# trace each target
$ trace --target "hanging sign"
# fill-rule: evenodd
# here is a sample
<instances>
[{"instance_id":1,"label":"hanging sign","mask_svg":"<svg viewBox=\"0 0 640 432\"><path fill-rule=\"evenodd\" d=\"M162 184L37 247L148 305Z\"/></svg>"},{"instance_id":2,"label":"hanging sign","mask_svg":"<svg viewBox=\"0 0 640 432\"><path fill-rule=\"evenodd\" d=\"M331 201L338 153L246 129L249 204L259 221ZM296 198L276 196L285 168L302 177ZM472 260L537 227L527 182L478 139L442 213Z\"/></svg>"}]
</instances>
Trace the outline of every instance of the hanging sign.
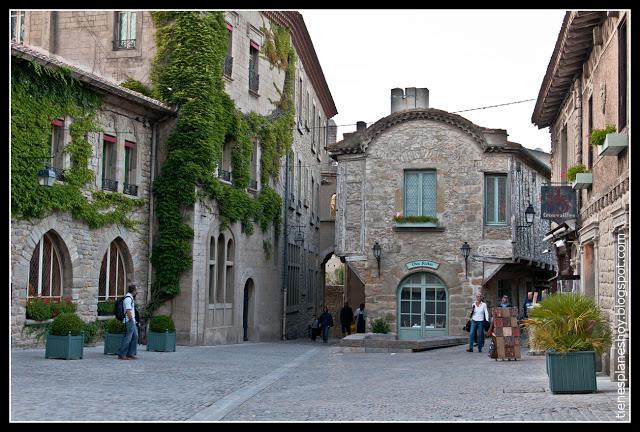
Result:
<instances>
[{"instance_id":1,"label":"hanging sign","mask_svg":"<svg viewBox=\"0 0 640 432\"><path fill-rule=\"evenodd\" d=\"M433 261L427 260L415 260L417 261L412 261L406 264L407 269L411 270L417 268L430 268L435 270L439 268L439 263Z\"/></svg>"}]
</instances>

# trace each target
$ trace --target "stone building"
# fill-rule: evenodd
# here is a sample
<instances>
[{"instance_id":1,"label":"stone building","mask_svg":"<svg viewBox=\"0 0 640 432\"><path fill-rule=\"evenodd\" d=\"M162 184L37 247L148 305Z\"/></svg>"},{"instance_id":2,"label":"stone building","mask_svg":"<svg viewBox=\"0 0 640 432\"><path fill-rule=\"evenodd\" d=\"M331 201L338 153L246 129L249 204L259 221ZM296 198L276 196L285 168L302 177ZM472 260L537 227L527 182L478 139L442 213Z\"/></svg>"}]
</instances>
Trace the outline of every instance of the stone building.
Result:
<instances>
[{"instance_id":1,"label":"stone building","mask_svg":"<svg viewBox=\"0 0 640 432\"><path fill-rule=\"evenodd\" d=\"M548 229L548 222L540 219L539 187L549 181L549 168L540 154L509 141L505 130L483 128L458 115L428 107L428 89L391 89L391 114L368 127L360 121L356 132L345 135L343 140L327 148L338 163L337 181L336 254L347 261L347 299L353 306L365 301L370 319L386 317L400 339L414 339L430 335L462 335L475 291L482 290L489 305L495 305L502 293L510 295L512 302L521 305L528 290L541 290L552 275L553 263L549 254L544 254L538 240ZM530 205L537 210L532 225L525 223L525 211ZM465 243L472 249L466 262L460 252ZM379 262L374 256L375 245L380 245Z\"/></svg>"},{"instance_id":2,"label":"stone building","mask_svg":"<svg viewBox=\"0 0 640 432\"><path fill-rule=\"evenodd\" d=\"M216 202L206 199L197 202L187 217L195 232L192 246L193 266L180 278L180 294L158 311L170 314L176 323L178 343L196 345L269 340L306 336L308 324L322 302L323 266L324 257L320 248L320 201L321 167L328 161L325 147L329 120L337 111L301 14L297 12L259 11L226 11L225 15L229 44L224 67L225 90L241 112L268 115L275 109L272 101L279 100L286 73L273 66L261 52L267 37L265 33L275 23L289 30L297 57L294 100L296 111L292 157L281 160L280 181L270 185L284 200L282 235L277 236L272 226L265 234L259 228L250 236L244 235L238 222L221 232ZM156 52L155 31L151 13L146 11L34 11L16 14L16 37L21 37L23 43L42 47L111 80L118 82L133 79L149 86L151 65ZM263 186L260 182L261 143L255 141L249 193L257 195ZM232 185L231 143L227 143L217 173L221 182ZM158 170L166 156L160 151L156 160ZM19 21L24 23L24 32L20 32Z\"/></svg>"},{"instance_id":3,"label":"stone building","mask_svg":"<svg viewBox=\"0 0 640 432\"><path fill-rule=\"evenodd\" d=\"M630 17L630 11L573 11L566 14L542 84L531 121L540 128L550 127L551 140L551 182L574 187L577 203L577 218L561 219L553 222L546 238L554 241L558 262L557 287L562 292L578 291L593 297L609 318L616 339L622 341L622 354L618 352L619 344L614 342L610 352L603 354L599 367L613 377L617 365L628 363L628 336L629 300L627 291L630 269L628 258L630 254L629 207L630 202L629 175L630 154L629 89L629 52L628 48ZM605 129L609 124L616 130L608 134L603 145L590 145L590 138L593 131ZM572 182L567 180L567 171L581 163L587 172Z\"/></svg>"},{"instance_id":4,"label":"stone building","mask_svg":"<svg viewBox=\"0 0 640 432\"><path fill-rule=\"evenodd\" d=\"M153 166L152 159L157 147L163 145L175 114L174 110L160 102L119 86L103 78L80 69L58 57L23 45L11 44L12 62L29 62L54 70L65 70L85 87L103 96L103 101L96 115L97 130L88 132L87 139L92 146L89 167L96 177L81 190L90 200L97 191L145 199L144 205L132 211L131 218L139 222L134 230L113 224L93 229L85 222L74 217L71 212L54 211L42 219L19 218L11 212L11 340L13 346L27 346L33 344L33 340L23 329L35 322L26 319L26 302L33 297L47 298L54 301L69 297L76 305L76 310L86 322L98 319L97 302L111 300L123 295L128 284L135 283L138 287L138 299L144 301L149 293L149 217L153 200L150 189ZM56 174L57 187L66 187L65 174L72 164L70 154L65 152L71 143L71 131L75 118L67 115L51 121L51 164ZM40 162L33 160L34 180L39 169Z\"/></svg>"}]
</instances>

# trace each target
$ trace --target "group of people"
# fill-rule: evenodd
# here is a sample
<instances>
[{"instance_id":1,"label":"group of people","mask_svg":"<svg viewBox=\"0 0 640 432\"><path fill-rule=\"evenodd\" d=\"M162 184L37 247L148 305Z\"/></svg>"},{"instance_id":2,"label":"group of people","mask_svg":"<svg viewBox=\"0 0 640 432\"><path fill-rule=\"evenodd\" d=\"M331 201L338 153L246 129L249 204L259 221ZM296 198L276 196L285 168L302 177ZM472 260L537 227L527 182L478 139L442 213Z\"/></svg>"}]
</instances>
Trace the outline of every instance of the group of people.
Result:
<instances>
[{"instance_id":1,"label":"group of people","mask_svg":"<svg viewBox=\"0 0 640 432\"><path fill-rule=\"evenodd\" d=\"M356 333L365 333L366 323L366 315L365 304L361 303L354 313L348 302L346 302L340 312L340 317L341 329L343 337L352 333L352 323L356 328ZM321 333L324 344L328 342L329 330L334 324L333 317L329 312L328 307L324 306L322 314L318 317L314 314L312 323L310 327L310 337L314 342Z\"/></svg>"}]
</instances>

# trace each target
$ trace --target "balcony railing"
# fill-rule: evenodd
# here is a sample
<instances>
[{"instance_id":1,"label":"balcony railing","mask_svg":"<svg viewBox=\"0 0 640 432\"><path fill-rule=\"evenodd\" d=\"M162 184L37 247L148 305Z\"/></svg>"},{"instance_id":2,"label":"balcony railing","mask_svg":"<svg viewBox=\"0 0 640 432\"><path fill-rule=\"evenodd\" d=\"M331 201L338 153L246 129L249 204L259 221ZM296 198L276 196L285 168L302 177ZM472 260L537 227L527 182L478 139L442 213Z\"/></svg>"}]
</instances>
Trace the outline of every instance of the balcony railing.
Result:
<instances>
[{"instance_id":1,"label":"balcony railing","mask_svg":"<svg viewBox=\"0 0 640 432\"><path fill-rule=\"evenodd\" d=\"M224 69L224 73L227 77L231 77L233 68L233 57L228 55L225 58Z\"/></svg>"},{"instance_id":2,"label":"balcony railing","mask_svg":"<svg viewBox=\"0 0 640 432\"><path fill-rule=\"evenodd\" d=\"M120 40L116 40L116 48L121 49L135 49L136 47L136 39L124 39Z\"/></svg>"},{"instance_id":3,"label":"balcony railing","mask_svg":"<svg viewBox=\"0 0 640 432\"><path fill-rule=\"evenodd\" d=\"M258 186L257 185L257 180L250 179L249 184L249 189L257 190Z\"/></svg>"},{"instance_id":4,"label":"balcony railing","mask_svg":"<svg viewBox=\"0 0 640 432\"><path fill-rule=\"evenodd\" d=\"M117 192L118 182L116 181L111 179L103 178L102 181L102 189L105 190Z\"/></svg>"},{"instance_id":5,"label":"balcony railing","mask_svg":"<svg viewBox=\"0 0 640 432\"><path fill-rule=\"evenodd\" d=\"M123 193L128 195L137 196L138 194L138 186L134 184L124 183L123 186Z\"/></svg>"},{"instance_id":6,"label":"balcony railing","mask_svg":"<svg viewBox=\"0 0 640 432\"><path fill-rule=\"evenodd\" d=\"M224 181L231 182L231 173L230 171L220 170L219 173L219 178L223 180Z\"/></svg>"},{"instance_id":7,"label":"balcony railing","mask_svg":"<svg viewBox=\"0 0 640 432\"><path fill-rule=\"evenodd\" d=\"M259 90L259 74L258 74L254 72L250 69L249 74L249 90L257 94Z\"/></svg>"}]
</instances>

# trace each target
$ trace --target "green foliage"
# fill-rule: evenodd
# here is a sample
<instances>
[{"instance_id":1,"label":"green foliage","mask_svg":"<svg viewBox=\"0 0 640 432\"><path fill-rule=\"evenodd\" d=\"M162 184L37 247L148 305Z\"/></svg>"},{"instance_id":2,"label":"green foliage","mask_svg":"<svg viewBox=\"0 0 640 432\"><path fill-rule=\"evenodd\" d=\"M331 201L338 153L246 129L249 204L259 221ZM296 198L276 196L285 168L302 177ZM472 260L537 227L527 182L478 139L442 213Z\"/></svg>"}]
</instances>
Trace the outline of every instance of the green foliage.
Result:
<instances>
[{"instance_id":1,"label":"green foliage","mask_svg":"<svg viewBox=\"0 0 640 432\"><path fill-rule=\"evenodd\" d=\"M126 328L124 323L115 318L112 319L107 321L106 327L106 331L111 334L122 334L126 333Z\"/></svg>"},{"instance_id":2,"label":"green foliage","mask_svg":"<svg viewBox=\"0 0 640 432\"><path fill-rule=\"evenodd\" d=\"M394 221L400 223L406 222L409 223L417 223L428 222L437 223L438 221L437 217L431 216L394 216Z\"/></svg>"},{"instance_id":3,"label":"green foliage","mask_svg":"<svg viewBox=\"0 0 640 432\"><path fill-rule=\"evenodd\" d=\"M148 97L152 97L152 90L143 84L139 81L133 79L129 79L120 84L121 86L126 88L137 92L143 95Z\"/></svg>"},{"instance_id":4,"label":"green foliage","mask_svg":"<svg viewBox=\"0 0 640 432\"><path fill-rule=\"evenodd\" d=\"M94 173L89 167L89 160L92 155L92 147L86 138L89 132L99 130L94 121L96 112L102 102L101 97L84 86L65 71L59 71L17 58L12 58L11 85L11 215L18 218L42 218L54 211L70 211L73 217L87 222L90 228L97 228L113 223L132 228L138 223L127 217L133 209L144 204L144 200L126 198L122 194L93 191L89 200L83 193L83 188L94 179ZM56 182L53 187L43 187L38 184L37 175L38 168L44 166L50 155L51 120L66 116L73 117L73 122L69 128L71 141L63 150L70 155L71 167L64 172L65 182Z\"/></svg>"},{"instance_id":5,"label":"green foliage","mask_svg":"<svg viewBox=\"0 0 640 432\"><path fill-rule=\"evenodd\" d=\"M274 23L271 24L271 29L267 29L266 26L262 26L261 30L265 35L265 41L261 49L261 52L266 59L274 66L283 71L287 70L289 59L290 36L287 29Z\"/></svg>"},{"instance_id":6,"label":"green foliage","mask_svg":"<svg viewBox=\"0 0 640 432\"><path fill-rule=\"evenodd\" d=\"M618 130L615 125L608 125L603 129L592 129L590 137L590 145L602 145L606 139L606 135L610 133L614 133Z\"/></svg>"},{"instance_id":7,"label":"green foliage","mask_svg":"<svg viewBox=\"0 0 640 432\"><path fill-rule=\"evenodd\" d=\"M114 315L115 313L115 300L111 299L112 300L105 301L101 301L97 303L97 311L99 316Z\"/></svg>"},{"instance_id":8,"label":"green foliage","mask_svg":"<svg viewBox=\"0 0 640 432\"><path fill-rule=\"evenodd\" d=\"M152 318L150 322L149 329L151 331L159 333L164 333L167 331L171 333L175 332L175 326L173 321L170 316L164 315L159 315Z\"/></svg>"},{"instance_id":9,"label":"green foliage","mask_svg":"<svg viewBox=\"0 0 640 432\"><path fill-rule=\"evenodd\" d=\"M94 320L96 321L88 322L84 323L83 331L84 335L84 342L85 346L92 344L103 337L104 329L104 321Z\"/></svg>"},{"instance_id":10,"label":"green foliage","mask_svg":"<svg viewBox=\"0 0 640 432\"><path fill-rule=\"evenodd\" d=\"M76 336L81 334L84 329L85 325L84 321L75 313L62 313L56 317L51 325L50 330L50 334L55 335L64 336L69 334Z\"/></svg>"},{"instance_id":11,"label":"green foliage","mask_svg":"<svg viewBox=\"0 0 640 432\"><path fill-rule=\"evenodd\" d=\"M567 179L567 181L572 182L576 179L576 174L581 173L585 173L589 172L583 164L579 164L569 168L566 175Z\"/></svg>"},{"instance_id":12,"label":"green foliage","mask_svg":"<svg viewBox=\"0 0 640 432\"><path fill-rule=\"evenodd\" d=\"M391 327L388 321L384 318L380 318L373 320L371 324L371 329L373 333L379 333L386 334L390 332L391 331Z\"/></svg>"},{"instance_id":13,"label":"green foliage","mask_svg":"<svg viewBox=\"0 0 640 432\"><path fill-rule=\"evenodd\" d=\"M556 293L548 296L536 306L528 310L528 319L522 321L527 325L532 326L535 330L532 336L532 343L537 349L561 352L586 351L592 350L601 353L611 344L611 330L603 313L592 298L579 293Z\"/></svg>"},{"instance_id":14,"label":"green foliage","mask_svg":"<svg viewBox=\"0 0 640 432\"><path fill-rule=\"evenodd\" d=\"M52 317L56 317L58 315L62 313L74 313L76 310L76 306L68 297L60 302L51 304L51 313Z\"/></svg>"},{"instance_id":15,"label":"green foliage","mask_svg":"<svg viewBox=\"0 0 640 432\"><path fill-rule=\"evenodd\" d=\"M44 321L50 319L52 315L51 306L47 300L39 297L35 297L28 300L26 307L26 318L38 321Z\"/></svg>"},{"instance_id":16,"label":"green foliage","mask_svg":"<svg viewBox=\"0 0 640 432\"><path fill-rule=\"evenodd\" d=\"M336 281L337 285L344 285L344 281L345 271L343 266L340 266L335 269L335 271Z\"/></svg>"},{"instance_id":17,"label":"green foliage","mask_svg":"<svg viewBox=\"0 0 640 432\"><path fill-rule=\"evenodd\" d=\"M192 266L191 247L194 232L184 220L184 215L198 199L208 197L217 201L222 229L239 221L244 233L250 236L254 231L254 222L265 232L272 223L279 234L282 199L269 186L269 180L278 181L281 158L290 150L293 140L293 88L295 76L295 54L286 31L275 29L274 49L287 55L286 69L284 86L273 113L268 118L253 113L245 114L239 111L224 90L223 67L226 54L228 34L222 12L164 12L151 12L155 24L157 50L152 69L153 93L155 97L180 108L176 125L168 138L168 153L160 174L154 182L153 191L156 197L159 237L152 252L151 260L156 270L156 280L152 287L151 300L145 312L149 317L161 303L179 294L179 275ZM256 198L247 193L254 139L258 139L262 150L261 165L262 190ZM233 186L222 184L214 175L216 167L221 160L225 142L232 145Z\"/></svg>"}]
</instances>

